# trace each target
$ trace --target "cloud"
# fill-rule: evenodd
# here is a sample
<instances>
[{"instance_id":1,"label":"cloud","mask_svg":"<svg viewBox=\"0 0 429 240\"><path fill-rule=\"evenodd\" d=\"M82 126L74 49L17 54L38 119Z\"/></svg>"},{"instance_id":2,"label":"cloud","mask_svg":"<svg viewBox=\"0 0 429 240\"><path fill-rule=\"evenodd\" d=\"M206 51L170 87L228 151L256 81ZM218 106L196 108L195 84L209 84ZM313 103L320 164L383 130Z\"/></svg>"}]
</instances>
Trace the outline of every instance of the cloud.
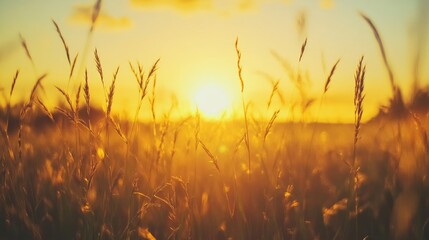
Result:
<instances>
[{"instance_id":1,"label":"cloud","mask_svg":"<svg viewBox=\"0 0 429 240\"><path fill-rule=\"evenodd\" d=\"M145 8L168 8L181 11L187 13L187 12L210 11L221 13L228 13L240 11L244 11L256 9L261 5L261 3L273 1L274 0L129 0L132 6L136 7Z\"/></svg>"},{"instance_id":2,"label":"cloud","mask_svg":"<svg viewBox=\"0 0 429 240\"><path fill-rule=\"evenodd\" d=\"M126 17L119 17L113 16L109 14L102 10L99 14L96 23L96 27L104 29L111 30L126 29L131 27L132 23L130 19ZM93 7L88 5L79 5L74 7L73 12L70 18L72 22L79 24L84 24L89 26L91 25L92 11Z\"/></svg>"},{"instance_id":3,"label":"cloud","mask_svg":"<svg viewBox=\"0 0 429 240\"><path fill-rule=\"evenodd\" d=\"M249 11L260 9L263 4L270 3L277 3L290 4L294 0L129 0L132 6L137 7L148 9L152 8L168 8L176 10L187 13L191 12L206 11L211 11L221 13L225 13L230 14L236 12ZM328 9L334 7L334 0L319 0L320 7L324 9Z\"/></svg>"},{"instance_id":4,"label":"cloud","mask_svg":"<svg viewBox=\"0 0 429 240\"><path fill-rule=\"evenodd\" d=\"M194 11L209 10L212 8L214 0L130 0L130 1L133 6L147 8L153 8L168 7L186 12Z\"/></svg>"}]
</instances>

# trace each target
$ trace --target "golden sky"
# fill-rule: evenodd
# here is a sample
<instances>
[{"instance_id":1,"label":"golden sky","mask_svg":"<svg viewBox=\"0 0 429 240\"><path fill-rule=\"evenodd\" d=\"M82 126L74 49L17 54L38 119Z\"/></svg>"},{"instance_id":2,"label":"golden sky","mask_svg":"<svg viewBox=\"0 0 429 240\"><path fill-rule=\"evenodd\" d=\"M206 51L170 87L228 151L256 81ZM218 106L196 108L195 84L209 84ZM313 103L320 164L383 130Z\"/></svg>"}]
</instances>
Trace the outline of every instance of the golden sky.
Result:
<instances>
[{"instance_id":1,"label":"golden sky","mask_svg":"<svg viewBox=\"0 0 429 240\"><path fill-rule=\"evenodd\" d=\"M367 65L365 109L364 120L376 114L380 105L386 104L391 95L388 76L371 29L359 15L359 11L371 18L377 27L384 42L388 58L398 83L408 97L411 85L412 60L416 50L418 37L428 30L426 13L422 12L428 4L423 0L342 0L146 0L102 1L100 14L93 34L88 38L93 5L96 1L50 0L37 1L25 0L8 1L0 0L0 87L7 92L17 69L21 72L12 102L27 98L38 75L49 73L44 83L45 91L39 93L43 100L53 106L60 97L54 86L67 89L69 68L65 52L51 19L57 22L70 49L72 57L79 53L76 72L67 91L72 95L83 78L84 69L88 68L92 96L102 104L104 95L94 62L93 51L97 47L108 84L116 67L120 66L113 110L121 116L133 116L138 97L137 85L128 64L140 61L147 71L156 60L161 58L157 75L156 102L158 115L166 113L172 104L178 104L174 114L181 118L194 111L196 107L213 109L220 106L200 103L206 101L221 102L222 107L215 115L225 110L228 117L240 117L241 105L240 84L237 74L237 56L233 45L238 36L245 87L245 97L254 116L269 118L274 111L280 109L280 118L298 120L302 118L298 107L300 96L288 72L284 70L278 58L288 63L295 73L301 71L307 96L316 100L305 116L305 119L337 122L352 121L353 115L354 71L359 59L363 54ZM333 77L329 90L320 104L324 83L332 66L340 58L341 60ZM283 101L276 95L268 111L267 106L272 87L272 81L279 81L278 89L282 93ZM33 67L20 44L19 33L24 37L34 60ZM420 46L423 66L428 65L428 47ZM421 68L421 84L429 84L429 70ZM306 37L308 41L302 61L298 62L301 46ZM142 111L142 117L150 115L147 100Z\"/></svg>"}]
</instances>

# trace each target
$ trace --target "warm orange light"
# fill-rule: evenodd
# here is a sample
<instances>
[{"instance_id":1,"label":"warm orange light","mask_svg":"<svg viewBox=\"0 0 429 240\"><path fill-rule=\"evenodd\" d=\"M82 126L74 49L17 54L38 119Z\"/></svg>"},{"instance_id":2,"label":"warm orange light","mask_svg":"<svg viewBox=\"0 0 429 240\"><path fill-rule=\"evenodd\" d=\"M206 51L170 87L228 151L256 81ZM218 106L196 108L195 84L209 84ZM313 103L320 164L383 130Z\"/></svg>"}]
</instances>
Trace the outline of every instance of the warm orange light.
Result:
<instances>
[{"instance_id":1,"label":"warm orange light","mask_svg":"<svg viewBox=\"0 0 429 240\"><path fill-rule=\"evenodd\" d=\"M218 119L226 116L230 113L232 106L231 97L227 89L222 86L218 84L213 83L209 83L203 85L196 89L194 94L193 101L194 105L198 108L203 117L210 119Z\"/></svg>"}]
</instances>

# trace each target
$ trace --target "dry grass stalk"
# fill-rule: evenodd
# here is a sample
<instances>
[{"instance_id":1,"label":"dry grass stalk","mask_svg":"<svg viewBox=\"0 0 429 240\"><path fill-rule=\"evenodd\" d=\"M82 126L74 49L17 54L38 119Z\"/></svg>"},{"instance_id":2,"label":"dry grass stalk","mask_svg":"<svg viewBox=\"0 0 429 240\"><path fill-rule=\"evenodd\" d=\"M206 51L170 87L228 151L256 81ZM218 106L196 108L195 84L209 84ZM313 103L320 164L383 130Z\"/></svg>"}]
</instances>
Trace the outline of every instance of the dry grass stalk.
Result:
<instances>
[{"instance_id":1,"label":"dry grass stalk","mask_svg":"<svg viewBox=\"0 0 429 240\"><path fill-rule=\"evenodd\" d=\"M80 145L81 147L80 140L80 134L78 126L79 122L79 107L81 91L82 88L80 83L77 91L75 99L75 109L73 117L74 117L75 130L76 134L76 148L80 153Z\"/></svg>"},{"instance_id":2,"label":"dry grass stalk","mask_svg":"<svg viewBox=\"0 0 429 240\"><path fill-rule=\"evenodd\" d=\"M185 123L191 119L193 117L188 117L181 121L176 127L174 133L173 140L173 144L170 156L170 161L172 161L174 157L176 152L177 142L179 135L179 133Z\"/></svg>"},{"instance_id":3,"label":"dry grass stalk","mask_svg":"<svg viewBox=\"0 0 429 240\"><path fill-rule=\"evenodd\" d=\"M350 212L352 208L352 202L354 202L354 213L356 217L355 224L356 239L358 239L358 223L357 219L359 211L358 196L359 175L360 168L356 164L356 152L360 129L363 112L363 103L365 96L363 92L364 90L364 81L366 68L363 64L364 57L362 56L357 67L355 75L355 92L354 96L355 118L354 122L355 124L354 135L353 150L352 162L350 166L350 189L352 189L350 196L350 200L348 206Z\"/></svg>"},{"instance_id":4,"label":"dry grass stalk","mask_svg":"<svg viewBox=\"0 0 429 240\"><path fill-rule=\"evenodd\" d=\"M74 117L75 132L76 142L76 149L79 154L80 157L78 158L81 159L82 157L80 140L80 133L78 125L80 123L79 116L79 108L81 89L82 89L81 84L80 84L77 91L75 101L75 109L73 117ZM81 165L81 162L80 163Z\"/></svg>"},{"instance_id":5,"label":"dry grass stalk","mask_svg":"<svg viewBox=\"0 0 429 240\"><path fill-rule=\"evenodd\" d=\"M194 131L195 147L195 151L197 150L199 143L199 138L201 122L201 115L199 109L197 108L195 116L195 126Z\"/></svg>"},{"instance_id":6,"label":"dry grass stalk","mask_svg":"<svg viewBox=\"0 0 429 240\"><path fill-rule=\"evenodd\" d=\"M111 123L111 118L110 116L113 103L113 99L115 91L115 85L117 77L117 75L119 71L119 65L116 70L113 74L113 79L108 92L107 95L105 94L106 100L105 98L106 103L106 107L105 124L105 130L107 141L107 149L111 148L110 147L109 125L110 121Z\"/></svg>"},{"instance_id":7,"label":"dry grass stalk","mask_svg":"<svg viewBox=\"0 0 429 240\"><path fill-rule=\"evenodd\" d=\"M355 116L355 123L353 155L353 162L352 166L356 165L355 164L356 150L356 145L359 138L360 127L361 125L361 121L363 113L363 101L365 97L364 92L363 94L364 88L364 80L365 76L366 66L363 66L363 61L364 57L362 56L357 67L355 77L355 92L354 96Z\"/></svg>"},{"instance_id":8,"label":"dry grass stalk","mask_svg":"<svg viewBox=\"0 0 429 240\"><path fill-rule=\"evenodd\" d=\"M340 62L340 59L338 59L336 63L333 66L327 79L325 83L324 89L324 93L323 93L324 95L327 91L329 87L329 85L331 81L333 75L339 62Z\"/></svg>"},{"instance_id":9,"label":"dry grass stalk","mask_svg":"<svg viewBox=\"0 0 429 240\"><path fill-rule=\"evenodd\" d=\"M269 109L271 105L274 95L277 93L282 103L284 103L284 101L283 97L278 91L279 82L281 81L278 80L276 81L272 81L272 89L267 105L267 109Z\"/></svg>"},{"instance_id":10,"label":"dry grass stalk","mask_svg":"<svg viewBox=\"0 0 429 240\"><path fill-rule=\"evenodd\" d=\"M270 83L272 87L271 93L269 99L267 103L267 109L269 109L271 105L273 99L275 95L277 95L282 105L286 104L285 103L285 99L283 94L280 90L279 88L280 80L278 79L273 78L271 75L262 71L258 71L258 73L267 79Z\"/></svg>"},{"instance_id":11,"label":"dry grass stalk","mask_svg":"<svg viewBox=\"0 0 429 240\"><path fill-rule=\"evenodd\" d=\"M76 140L76 148L79 153L80 151L80 135L78 126L81 125L85 127L86 127L84 123L80 120L78 115L79 107L80 95L81 89L81 85L80 85L77 91L75 102L75 106L74 108L71 100L69 94L65 92L65 91L58 87L56 87L59 92L64 96L68 105L70 109L70 113L66 110L59 107L56 108L57 110L71 121L74 123L74 124L76 135L75 134Z\"/></svg>"},{"instance_id":12,"label":"dry grass stalk","mask_svg":"<svg viewBox=\"0 0 429 240\"><path fill-rule=\"evenodd\" d=\"M31 62L34 67L34 62L29 50L29 49L25 40L21 34L19 36L21 41L21 45L22 45L25 51L26 55Z\"/></svg>"},{"instance_id":13,"label":"dry grass stalk","mask_svg":"<svg viewBox=\"0 0 429 240\"><path fill-rule=\"evenodd\" d=\"M72 114L73 115L75 115L75 110L72 103L70 96L63 90L60 88L56 86L56 89L64 96L69 107Z\"/></svg>"},{"instance_id":14,"label":"dry grass stalk","mask_svg":"<svg viewBox=\"0 0 429 240\"><path fill-rule=\"evenodd\" d=\"M21 71L17 70L14 76L10 90L9 98L11 98L12 95L15 87L16 82L18 78L19 74L19 72Z\"/></svg>"},{"instance_id":15,"label":"dry grass stalk","mask_svg":"<svg viewBox=\"0 0 429 240\"><path fill-rule=\"evenodd\" d=\"M63 44L64 48L66 52L67 59L70 66L71 66L71 61L70 57L69 48L65 41L65 40L62 34L58 25L55 21L55 20L52 19L52 21L61 40Z\"/></svg>"},{"instance_id":16,"label":"dry grass stalk","mask_svg":"<svg viewBox=\"0 0 429 240\"><path fill-rule=\"evenodd\" d=\"M118 135L121 137L124 142L124 143L128 144L128 140L122 130L119 124L110 116L109 117L110 124L111 122L113 126Z\"/></svg>"},{"instance_id":17,"label":"dry grass stalk","mask_svg":"<svg viewBox=\"0 0 429 240\"><path fill-rule=\"evenodd\" d=\"M317 116L315 123L318 123L318 120L324 97L328 90L332 79L332 77L340 60L339 58L336 63L333 66L327 79L326 79L321 99ZM308 163L310 151L309 150L307 156L304 160L304 179L307 179L308 173ZM316 129L317 124L314 124L310 139L309 148L311 150L313 145ZM310 99L304 107L304 109L308 108L308 106L312 104L312 99Z\"/></svg>"},{"instance_id":18,"label":"dry grass stalk","mask_svg":"<svg viewBox=\"0 0 429 240\"><path fill-rule=\"evenodd\" d=\"M149 99L150 104L151 108L152 117L153 125L153 134L155 138L157 136L156 121L155 103L155 98L156 100L155 93L155 92L157 80L156 74L155 74L153 79L152 90L152 95Z\"/></svg>"},{"instance_id":19,"label":"dry grass stalk","mask_svg":"<svg viewBox=\"0 0 429 240\"><path fill-rule=\"evenodd\" d=\"M11 112L11 100L12 96L15 86L17 80L19 75L20 70L17 70L14 76L11 86L9 94L9 98L7 104L6 120L5 129L8 129L10 116Z\"/></svg>"},{"instance_id":20,"label":"dry grass stalk","mask_svg":"<svg viewBox=\"0 0 429 240\"><path fill-rule=\"evenodd\" d=\"M147 90L151 79L154 78L156 72L158 68L158 64L160 60L161 59L157 59L155 63L152 66L148 74L145 80L145 78L142 65L138 62L137 63L138 71L136 71L136 70L130 62L129 63L130 68L136 80L139 87L140 99L141 102L147 94Z\"/></svg>"},{"instance_id":21,"label":"dry grass stalk","mask_svg":"<svg viewBox=\"0 0 429 240\"><path fill-rule=\"evenodd\" d=\"M289 62L278 54L273 51L271 52L274 57L281 65L285 71L287 73L290 80L294 85L294 86L297 90L300 96L300 101L299 106L300 104L302 114L304 114L307 109L313 104L315 99L309 97L308 90L310 83L308 75L309 74L305 72L304 77L301 70L300 67L296 73L295 74L295 70L294 70ZM304 49L302 50L305 50L305 46Z\"/></svg>"},{"instance_id":22,"label":"dry grass stalk","mask_svg":"<svg viewBox=\"0 0 429 240\"><path fill-rule=\"evenodd\" d=\"M38 88L41 84L43 79L48 75L46 74L43 75L37 79L36 83L34 84L31 92L29 101L25 104L21 110L20 115L20 119L23 120L28 110L31 108L35 98L36 94L36 92Z\"/></svg>"},{"instance_id":23,"label":"dry grass stalk","mask_svg":"<svg viewBox=\"0 0 429 240\"><path fill-rule=\"evenodd\" d=\"M32 89L30 96L30 101L33 101L34 100L37 89L41 86L42 81L47 75L48 74L44 74L42 75L37 79L35 84Z\"/></svg>"},{"instance_id":24,"label":"dry grass stalk","mask_svg":"<svg viewBox=\"0 0 429 240\"><path fill-rule=\"evenodd\" d=\"M156 122L155 105L155 92L157 80L156 74L153 79L152 90L152 95L150 99L151 108L152 116L153 121Z\"/></svg>"},{"instance_id":25,"label":"dry grass stalk","mask_svg":"<svg viewBox=\"0 0 429 240\"><path fill-rule=\"evenodd\" d=\"M107 104L107 116L110 116L112 104L113 104L113 100L115 89L115 85L117 77L117 75L119 71L119 67L118 66L114 74L113 75L113 80L110 87L108 95Z\"/></svg>"},{"instance_id":26,"label":"dry grass stalk","mask_svg":"<svg viewBox=\"0 0 429 240\"><path fill-rule=\"evenodd\" d=\"M200 112L198 107L197 107L194 119L195 119L194 136L194 152L195 156L197 156L197 152L199 144L199 139L201 123L201 117ZM194 194L198 193L197 192L197 172L198 174L197 167L197 158L198 157L194 157Z\"/></svg>"},{"instance_id":27,"label":"dry grass stalk","mask_svg":"<svg viewBox=\"0 0 429 240\"><path fill-rule=\"evenodd\" d=\"M54 120L54 118L52 114L48 109L44 103L37 97L36 96L35 101L41 109L49 118L52 122L56 122Z\"/></svg>"},{"instance_id":28,"label":"dry grass stalk","mask_svg":"<svg viewBox=\"0 0 429 240\"><path fill-rule=\"evenodd\" d=\"M43 74L43 75L39 77L33 87L31 92L29 101L24 105L20 112L20 120L18 134L18 143L19 159L22 160L22 141L23 143L22 136L22 127L23 121L27 112L28 112L33 105L35 97L36 97L36 92L38 88L41 84L43 79L47 76L47 74Z\"/></svg>"},{"instance_id":29,"label":"dry grass stalk","mask_svg":"<svg viewBox=\"0 0 429 240\"><path fill-rule=\"evenodd\" d=\"M250 144L249 131L247 115L247 111L248 109L245 104L244 93L244 81L242 77L241 55L241 52L239 48L239 40L237 36L235 43L235 48L237 56L237 64L238 76L240 81L241 87L241 91L242 105L244 117L245 127L245 141L248 157L249 176L250 176L251 170L251 161Z\"/></svg>"},{"instance_id":30,"label":"dry grass stalk","mask_svg":"<svg viewBox=\"0 0 429 240\"><path fill-rule=\"evenodd\" d=\"M99 74L101 82L102 82L103 88L103 93L105 90L105 84L104 80L102 67L100 58L98 52L98 51L96 48L94 52L95 59L97 70Z\"/></svg>"},{"instance_id":31,"label":"dry grass stalk","mask_svg":"<svg viewBox=\"0 0 429 240\"><path fill-rule=\"evenodd\" d=\"M157 146L156 144L156 156L152 161L150 165L149 174L149 178L153 177L152 176L152 168L155 167L157 172L158 170L159 163L165 153L164 149L165 145L166 137L170 126L170 122L169 115L167 114L161 127L160 128L160 138L158 144Z\"/></svg>"},{"instance_id":32,"label":"dry grass stalk","mask_svg":"<svg viewBox=\"0 0 429 240\"><path fill-rule=\"evenodd\" d=\"M136 71L131 62L129 62L129 65L132 72L136 80L139 87L139 93L141 93L141 89L143 89L143 80L144 76L143 69L140 63L138 62L137 61L138 72Z\"/></svg>"},{"instance_id":33,"label":"dry grass stalk","mask_svg":"<svg viewBox=\"0 0 429 240\"><path fill-rule=\"evenodd\" d=\"M266 139L270 132L274 122L277 117L278 117L280 110L278 110L274 112L272 116L265 129L264 136L264 144L266 140Z\"/></svg>"},{"instance_id":34,"label":"dry grass stalk","mask_svg":"<svg viewBox=\"0 0 429 240\"><path fill-rule=\"evenodd\" d=\"M371 28L378 44L383 60L385 66L388 72L389 78L391 85L393 94L396 94L396 90L397 88L396 84L394 80L393 72L392 71L389 63L387 59L386 53L384 47L381 37L376 27L370 18L365 15L366 14L360 13L360 15L368 24Z\"/></svg>"},{"instance_id":35,"label":"dry grass stalk","mask_svg":"<svg viewBox=\"0 0 429 240\"><path fill-rule=\"evenodd\" d=\"M76 64L77 60L79 54L77 53L75 56L75 57L71 66L70 72L69 75L69 80L72 78Z\"/></svg>"},{"instance_id":36,"label":"dry grass stalk","mask_svg":"<svg viewBox=\"0 0 429 240\"><path fill-rule=\"evenodd\" d=\"M237 56L237 64L238 74L241 86L241 90L242 94L244 90L244 83L242 75L241 57L241 51L240 51L238 46L239 40L237 36L235 43L235 47Z\"/></svg>"},{"instance_id":37,"label":"dry grass stalk","mask_svg":"<svg viewBox=\"0 0 429 240\"><path fill-rule=\"evenodd\" d=\"M75 114L78 115L79 109L80 98L81 92L81 88L82 90L81 84L80 84L77 91L75 101Z\"/></svg>"},{"instance_id":38,"label":"dry grass stalk","mask_svg":"<svg viewBox=\"0 0 429 240\"><path fill-rule=\"evenodd\" d=\"M146 81L144 81L143 67L138 63L138 72L135 70L131 63L129 63L131 69L136 79L139 86L139 92L140 94L138 103L131 128L128 139L132 141L134 136L133 135L136 124L141 107L143 103L144 97L145 97L147 93L147 89L151 78L153 78L158 68L158 64L160 60L161 59L157 59L157 60L153 65L146 78ZM129 149L130 148L127 148L126 159L128 159Z\"/></svg>"},{"instance_id":39,"label":"dry grass stalk","mask_svg":"<svg viewBox=\"0 0 429 240\"><path fill-rule=\"evenodd\" d=\"M92 33L94 29L96 21L99 15L101 7L101 2L102 2L101 0L97 0L97 1L94 6L93 9L91 19L91 24L90 33Z\"/></svg>"},{"instance_id":40,"label":"dry grass stalk","mask_svg":"<svg viewBox=\"0 0 429 240\"><path fill-rule=\"evenodd\" d=\"M300 57L299 58L299 62L301 62L303 55L304 54L307 43L307 37L301 47Z\"/></svg>"},{"instance_id":41,"label":"dry grass stalk","mask_svg":"<svg viewBox=\"0 0 429 240\"><path fill-rule=\"evenodd\" d=\"M206 153L210 158L212 163L213 163L215 167L218 171L220 174L220 169L219 167L217 158L214 156L204 143L199 139L198 140L199 142Z\"/></svg>"},{"instance_id":42,"label":"dry grass stalk","mask_svg":"<svg viewBox=\"0 0 429 240\"><path fill-rule=\"evenodd\" d=\"M160 60L161 59L157 59L153 65L151 69L148 74L147 79L151 78L155 73L158 69L157 66Z\"/></svg>"},{"instance_id":43,"label":"dry grass stalk","mask_svg":"<svg viewBox=\"0 0 429 240\"><path fill-rule=\"evenodd\" d=\"M156 72L158 68L157 66L160 60L161 59L157 59L155 63L153 65L146 78L145 84L144 85L142 89L141 101L145 97L147 93L147 89L151 78L154 77L155 73Z\"/></svg>"},{"instance_id":44,"label":"dry grass stalk","mask_svg":"<svg viewBox=\"0 0 429 240\"><path fill-rule=\"evenodd\" d=\"M86 68L85 70L85 83L83 88L85 101L86 105L87 120L88 136L88 142L92 142L92 129L91 124L90 109L91 111L90 102L90 92L89 88L88 73ZM92 157L91 150L92 152L92 145L88 143L88 153L89 163L91 164L91 168L88 186L87 190L90 186L90 182L92 178L91 173L95 172L94 163Z\"/></svg>"},{"instance_id":45,"label":"dry grass stalk","mask_svg":"<svg viewBox=\"0 0 429 240\"><path fill-rule=\"evenodd\" d=\"M74 118L75 119L73 114L72 114L68 111L62 108L58 107L54 108L60 113L66 117L66 118L72 122L74 122Z\"/></svg>"},{"instance_id":46,"label":"dry grass stalk","mask_svg":"<svg viewBox=\"0 0 429 240\"><path fill-rule=\"evenodd\" d=\"M243 93L242 96L242 104L244 117L245 123L245 130L246 130L244 139L246 147L248 158L249 175L250 177L251 169L251 161L250 144L250 140L248 122L247 116L248 110L248 104L246 107Z\"/></svg>"},{"instance_id":47,"label":"dry grass stalk","mask_svg":"<svg viewBox=\"0 0 429 240\"><path fill-rule=\"evenodd\" d=\"M87 69L85 69L85 80L84 91L84 95L86 103L86 107L88 118L88 122L90 118L90 93L89 89L88 76Z\"/></svg>"}]
</instances>

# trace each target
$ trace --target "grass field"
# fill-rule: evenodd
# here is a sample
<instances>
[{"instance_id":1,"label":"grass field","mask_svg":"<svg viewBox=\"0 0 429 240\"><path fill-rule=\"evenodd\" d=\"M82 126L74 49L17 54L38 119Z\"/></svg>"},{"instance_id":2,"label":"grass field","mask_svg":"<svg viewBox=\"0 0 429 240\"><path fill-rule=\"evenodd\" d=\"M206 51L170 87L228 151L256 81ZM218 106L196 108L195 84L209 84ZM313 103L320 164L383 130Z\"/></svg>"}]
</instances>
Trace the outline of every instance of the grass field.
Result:
<instances>
[{"instance_id":1,"label":"grass field","mask_svg":"<svg viewBox=\"0 0 429 240\"><path fill-rule=\"evenodd\" d=\"M428 91L421 87L411 103L403 103L401 94L392 77L392 99L389 106L376 117L365 123L361 120L365 107L365 58L356 59L356 73L350 73L351 89L355 89L354 112L344 114L356 115L354 123L346 124L299 121L285 122L277 119L277 112L267 107L266 118L259 117L248 106L240 45L238 39L235 44L237 59L237 81L241 83L242 112L236 113L243 118L207 120L198 112L183 118L173 119L168 112L163 115L155 115L155 99L156 74L161 63L155 62L146 69L136 66L120 71L132 71L136 77L139 95L137 114L142 111L153 113L152 119L141 121L137 118L120 119L111 110L115 100L115 85L117 70L113 75L113 81L107 81L98 50L93 52L95 61L87 64L97 68L99 79L90 79L83 75L79 88L71 90L59 88L50 94L60 96L64 101L51 109L38 97L43 86L44 74L37 79L32 90L22 102L11 105L10 101L19 73L9 81L2 81L4 97L0 109L1 136L0 155L0 239L266 239L429 239L429 138ZM53 22L65 47L72 76L76 60L69 56L68 47L58 26ZM337 65L333 65L321 93L327 94ZM106 92L89 88L88 81L101 81ZM94 94L104 94L105 104L93 103ZM303 101L299 107L304 115L308 102ZM363 16L373 30L378 34L370 19ZM300 59L305 53L306 41L302 46ZM379 47L383 50L383 43L376 37ZM148 100L150 109L140 103ZM23 38L22 45L31 58Z\"/></svg>"}]
</instances>

